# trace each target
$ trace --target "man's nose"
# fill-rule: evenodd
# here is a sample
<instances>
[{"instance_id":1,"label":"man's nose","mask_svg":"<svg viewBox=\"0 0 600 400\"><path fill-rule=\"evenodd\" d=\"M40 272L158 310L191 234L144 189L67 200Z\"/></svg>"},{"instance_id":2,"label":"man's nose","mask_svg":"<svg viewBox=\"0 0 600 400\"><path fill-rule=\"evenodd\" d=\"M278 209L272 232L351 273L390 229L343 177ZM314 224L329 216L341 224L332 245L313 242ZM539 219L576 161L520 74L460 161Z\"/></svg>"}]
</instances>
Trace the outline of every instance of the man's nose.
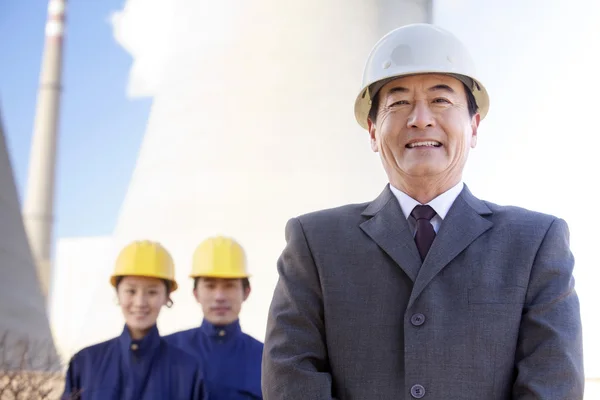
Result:
<instances>
[{"instance_id":1,"label":"man's nose","mask_svg":"<svg viewBox=\"0 0 600 400\"><path fill-rule=\"evenodd\" d=\"M225 294L225 290L219 288L215 290L215 299L218 301L224 301L226 298Z\"/></svg>"},{"instance_id":2,"label":"man's nose","mask_svg":"<svg viewBox=\"0 0 600 400\"><path fill-rule=\"evenodd\" d=\"M420 100L415 102L414 106L408 118L407 123L408 128L424 129L428 127L432 127L435 126L435 120L432 112L431 111L427 100Z\"/></svg>"}]
</instances>

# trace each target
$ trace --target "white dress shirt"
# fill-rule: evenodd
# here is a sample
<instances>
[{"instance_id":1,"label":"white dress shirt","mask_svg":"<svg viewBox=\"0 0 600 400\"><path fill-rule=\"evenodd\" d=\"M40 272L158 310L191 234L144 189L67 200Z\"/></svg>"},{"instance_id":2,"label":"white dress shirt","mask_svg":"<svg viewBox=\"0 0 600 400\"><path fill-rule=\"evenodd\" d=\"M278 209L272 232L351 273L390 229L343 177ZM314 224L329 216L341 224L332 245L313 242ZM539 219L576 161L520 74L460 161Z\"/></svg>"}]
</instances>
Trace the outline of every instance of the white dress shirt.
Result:
<instances>
[{"instance_id":1,"label":"white dress shirt","mask_svg":"<svg viewBox=\"0 0 600 400\"><path fill-rule=\"evenodd\" d=\"M426 204L432 207L436 213L431 222L436 233L436 235L442 222L455 200L463 189L464 184L461 180L459 183L447 191L441 194ZM404 215L414 236L416 231L416 220L410 215L415 206L420 205L420 203L395 187L390 184L390 189L397 199Z\"/></svg>"}]
</instances>

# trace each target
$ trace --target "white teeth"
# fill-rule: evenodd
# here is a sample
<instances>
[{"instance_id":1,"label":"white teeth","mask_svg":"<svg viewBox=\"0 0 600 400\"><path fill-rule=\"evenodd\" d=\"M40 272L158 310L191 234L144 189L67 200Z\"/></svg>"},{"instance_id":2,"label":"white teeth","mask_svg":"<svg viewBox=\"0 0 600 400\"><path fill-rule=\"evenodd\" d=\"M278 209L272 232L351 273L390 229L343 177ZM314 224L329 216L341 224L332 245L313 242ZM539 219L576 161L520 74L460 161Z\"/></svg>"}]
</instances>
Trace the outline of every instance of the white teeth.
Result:
<instances>
[{"instance_id":1,"label":"white teeth","mask_svg":"<svg viewBox=\"0 0 600 400\"><path fill-rule=\"evenodd\" d=\"M434 141L425 141L423 142L418 142L412 143L408 145L409 148L420 147L429 146L434 147L441 146L441 143Z\"/></svg>"}]
</instances>

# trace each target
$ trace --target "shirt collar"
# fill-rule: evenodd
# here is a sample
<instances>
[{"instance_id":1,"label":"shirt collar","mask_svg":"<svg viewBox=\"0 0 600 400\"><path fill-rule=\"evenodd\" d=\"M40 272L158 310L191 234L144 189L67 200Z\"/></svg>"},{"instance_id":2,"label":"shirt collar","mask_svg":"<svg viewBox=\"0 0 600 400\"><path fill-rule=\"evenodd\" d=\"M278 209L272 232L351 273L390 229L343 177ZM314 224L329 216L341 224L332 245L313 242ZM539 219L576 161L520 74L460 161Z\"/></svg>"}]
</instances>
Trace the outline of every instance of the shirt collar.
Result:
<instances>
[{"instance_id":1,"label":"shirt collar","mask_svg":"<svg viewBox=\"0 0 600 400\"><path fill-rule=\"evenodd\" d=\"M426 204L431 206L439 217L443 220L454 202L464 187L462 179L458 184L438 196ZM405 193L396 188L390 184L390 189L397 199L400 205L405 218L408 219L414 207L421 204L416 200L412 198Z\"/></svg>"},{"instance_id":2,"label":"shirt collar","mask_svg":"<svg viewBox=\"0 0 600 400\"><path fill-rule=\"evenodd\" d=\"M203 333L210 337L226 339L224 338L234 337L241 333L241 328L240 324L239 319L230 324L226 325L215 325L209 322L205 319L203 319L200 329Z\"/></svg>"},{"instance_id":3,"label":"shirt collar","mask_svg":"<svg viewBox=\"0 0 600 400\"><path fill-rule=\"evenodd\" d=\"M146 335L142 339L136 340L132 339L126 324L119 338L120 346L123 354L134 354L140 357L142 357L147 354L151 354L160 344L160 336L156 325L154 325Z\"/></svg>"}]
</instances>

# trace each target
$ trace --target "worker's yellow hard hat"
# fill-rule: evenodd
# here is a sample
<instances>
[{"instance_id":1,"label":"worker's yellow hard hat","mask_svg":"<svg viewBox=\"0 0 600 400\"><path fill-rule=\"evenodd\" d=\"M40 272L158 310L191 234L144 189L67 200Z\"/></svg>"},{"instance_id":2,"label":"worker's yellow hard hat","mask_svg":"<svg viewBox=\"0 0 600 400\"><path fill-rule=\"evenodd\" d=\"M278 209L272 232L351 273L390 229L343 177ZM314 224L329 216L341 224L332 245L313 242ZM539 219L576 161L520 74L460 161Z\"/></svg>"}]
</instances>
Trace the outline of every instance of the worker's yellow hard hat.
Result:
<instances>
[{"instance_id":1,"label":"worker's yellow hard hat","mask_svg":"<svg viewBox=\"0 0 600 400\"><path fill-rule=\"evenodd\" d=\"M170 292L175 291L178 286L175 280L174 262L170 254L160 243L146 240L142 241L134 241L122 249L117 258L114 271L110 279L111 284L116 287L117 278L123 276L142 276L163 279L170 282Z\"/></svg>"},{"instance_id":2,"label":"worker's yellow hard hat","mask_svg":"<svg viewBox=\"0 0 600 400\"><path fill-rule=\"evenodd\" d=\"M197 247L193 255L193 261L191 278L205 277L208 278L222 278L226 279L249 278L245 253L241 245L231 238L221 236L217 236L205 240Z\"/></svg>"}]
</instances>

